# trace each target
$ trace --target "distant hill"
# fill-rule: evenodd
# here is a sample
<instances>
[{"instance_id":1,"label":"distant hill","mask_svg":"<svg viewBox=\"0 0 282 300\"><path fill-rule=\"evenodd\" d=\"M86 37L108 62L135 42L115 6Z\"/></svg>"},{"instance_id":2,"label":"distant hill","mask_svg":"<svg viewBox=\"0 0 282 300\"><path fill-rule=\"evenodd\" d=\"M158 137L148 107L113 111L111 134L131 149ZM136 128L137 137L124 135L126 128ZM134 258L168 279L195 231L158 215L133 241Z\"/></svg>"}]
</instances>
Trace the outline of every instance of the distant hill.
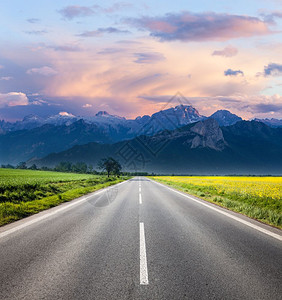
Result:
<instances>
[{"instance_id":1,"label":"distant hill","mask_svg":"<svg viewBox=\"0 0 282 300\"><path fill-rule=\"evenodd\" d=\"M82 161L95 166L100 159L107 156L112 156L118 159L123 165L123 169L163 173L186 174L282 174L282 128L271 128L262 123L254 121L240 121L233 125L224 127L220 127L217 121L213 119L206 120L184 126L175 130L165 130L153 136L142 136L126 141L110 144L89 143L84 145L76 146L63 152L51 154L39 160L33 160L30 164L35 163L41 166L53 166L62 161L78 162Z\"/></svg>"}]
</instances>

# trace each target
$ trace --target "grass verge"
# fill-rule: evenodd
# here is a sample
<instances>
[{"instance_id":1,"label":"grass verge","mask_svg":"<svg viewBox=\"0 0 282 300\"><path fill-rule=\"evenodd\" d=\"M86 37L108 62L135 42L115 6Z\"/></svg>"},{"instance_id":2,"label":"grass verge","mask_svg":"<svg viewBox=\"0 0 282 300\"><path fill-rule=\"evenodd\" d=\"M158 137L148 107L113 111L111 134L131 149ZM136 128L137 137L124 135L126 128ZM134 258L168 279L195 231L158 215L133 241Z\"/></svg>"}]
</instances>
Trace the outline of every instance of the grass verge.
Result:
<instances>
[{"instance_id":1,"label":"grass verge","mask_svg":"<svg viewBox=\"0 0 282 300\"><path fill-rule=\"evenodd\" d=\"M12 184L10 179L5 180L5 172L0 173L0 183L3 182L0 186L0 226L4 225L58 205L64 202L72 200L81 196L95 191L118 183L128 179L128 177L115 178L111 177L93 175L71 174L47 172L49 173L47 174L41 171L27 171L17 172L20 170L16 170L15 175L20 175L22 180L16 180ZM37 173L36 182L30 179L35 174ZM6 178L11 177L11 173L6 173ZM48 175L48 179L46 179L46 175ZM7 185L3 184L4 181Z\"/></svg>"}]
</instances>

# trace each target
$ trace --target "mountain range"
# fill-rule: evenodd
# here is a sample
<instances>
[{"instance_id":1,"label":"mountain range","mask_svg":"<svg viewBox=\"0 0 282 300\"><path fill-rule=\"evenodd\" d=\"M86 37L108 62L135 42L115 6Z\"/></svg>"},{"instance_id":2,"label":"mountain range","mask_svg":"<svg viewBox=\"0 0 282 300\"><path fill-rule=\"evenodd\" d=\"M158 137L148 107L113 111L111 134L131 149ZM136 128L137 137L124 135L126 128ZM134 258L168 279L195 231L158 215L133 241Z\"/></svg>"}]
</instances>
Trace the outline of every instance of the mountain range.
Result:
<instances>
[{"instance_id":1,"label":"mountain range","mask_svg":"<svg viewBox=\"0 0 282 300\"><path fill-rule=\"evenodd\" d=\"M240 121L230 126L220 127L216 120L210 118L184 126L174 130L164 130L152 136L139 136L133 139L112 144L101 144L93 142L83 145L77 145L65 151L51 154L39 160L33 160L28 163L35 163L40 166L54 166L62 161L77 162L82 161L95 166L101 158L111 156L119 160L126 170L181 174L282 174L282 128L272 128L260 122L254 121Z\"/></svg>"},{"instance_id":2,"label":"mountain range","mask_svg":"<svg viewBox=\"0 0 282 300\"><path fill-rule=\"evenodd\" d=\"M4 134L9 132L23 130L29 130L49 124L49 125L60 126L64 125L68 126L80 120L84 120L87 124L95 124L100 127L106 127L110 126L112 127L121 126L130 128L134 131L146 123L152 118L158 120L162 120L165 126L167 124L166 119L170 120L169 124L173 123L175 126L168 126L170 130L174 127L178 127L207 118L206 116L201 116L197 110L191 106L187 105L180 105L175 107L160 111L151 116L145 115L141 117L140 116L135 119L128 119L115 115L111 115L104 111L100 111L95 115L91 117L78 116L65 112L61 112L56 115L52 115L44 118L36 115L29 115L23 118L23 120L14 122L7 122L3 120L0 120L0 134ZM237 122L242 120L242 118L226 110L218 110L208 118L213 118L217 120L220 126L226 126L235 124ZM273 118L271 119L262 119L256 118L253 120L264 123L269 126L275 128L282 127L282 118L281 120Z\"/></svg>"},{"instance_id":3,"label":"mountain range","mask_svg":"<svg viewBox=\"0 0 282 300\"><path fill-rule=\"evenodd\" d=\"M92 117L78 117L67 113L63 113L45 118L30 115L15 123L0 121L0 163L5 164L9 163L14 165L22 161L28 161L28 165L35 163L39 166L53 166L62 161L68 161L73 162L84 161L95 167L99 159L108 156L112 156L120 160L126 170L141 170L150 172L207 174L238 173L267 173L272 174L281 173L282 141L282 129L278 120L271 119L246 121L226 110L220 110L208 117L203 116L192 106L179 105L156 113L151 116L146 115L135 119L129 119L109 114L103 110Z\"/></svg>"},{"instance_id":4,"label":"mountain range","mask_svg":"<svg viewBox=\"0 0 282 300\"><path fill-rule=\"evenodd\" d=\"M25 161L35 157L42 157L52 152L57 152L65 150L75 145L81 145L89 142L106 143L112 143L133 138L139 135L153 135L158 132L164 130L172 130L191 123L205 119L206 117L200 115L196 109L191 106L181 105L155 113L151 116L146 115L132 120L109 114L102 110L92 117L76 117L67 113L63 113L43 119L36 116L29 116L20 121L13 123L9 123L2 121L0 124L2 131L0 135L0 163L5 163L16 164L21 161Z\"/></svg>"}]
</instances>

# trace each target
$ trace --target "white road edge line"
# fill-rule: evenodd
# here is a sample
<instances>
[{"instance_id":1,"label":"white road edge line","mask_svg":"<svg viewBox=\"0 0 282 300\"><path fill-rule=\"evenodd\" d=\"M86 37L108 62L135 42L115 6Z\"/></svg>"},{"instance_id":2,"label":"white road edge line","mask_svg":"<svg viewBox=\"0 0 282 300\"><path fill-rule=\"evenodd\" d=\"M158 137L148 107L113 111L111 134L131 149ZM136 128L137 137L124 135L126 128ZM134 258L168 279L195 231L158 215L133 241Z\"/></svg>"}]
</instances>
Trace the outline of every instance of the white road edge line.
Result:
<instances>
[{"instance_id":1,"label":"white road edge line","mask_svg":"<svg viewBox=\"0 0 282 300\"><path fill-rule=\"evenodd\" d=\"M199 200L193 198L179 191L177 191L165 185L155 181L151 180L153 182L165 187L170 190L187 198L202 205L207 207L224 215L241 223L252 228L257 230L274 238L280 241L282 241L282 236L279 235L261 227L242 219L229 213L217 208L203 202Z\"/></svg>"},{"instance_id":2,"label":"white road edge line","mask_svg":"<svg viewBox=\"0 0 282 300\"><path fill-rule=\"evenodd\" d=\"M144 223L142 222L140 222L140 285L147 285L149 284L148 277L147 261L146 250L145 236Z\"/></svg>"},{"instance_id":3,"label":"white road edge line","mask_svg":"<svg viewBox=\"0 0 282 300\"><path fill-rule=\"evenodd\" d=\"M139 204L142 204L142 196L140 192L139 195Z\"/></svg>"},{"instance_id":4,"label":"white road edge line","mask_svg":"<svg viewBox=\"0 0 282 300\"><path fill-rule=\"evenodd\" d=\"M99 190L93 194L85 197L73 203L69 203L69 204L63 207L56 209L56 210L39 217L33 219L27 222L3 232L0 233L0 239L10 234L29 226L43 220L48 218L49 217L61 212L72 207L73 206L81 204L87 200L91 197L93 197L101 193L106 191L108 189L112 188L114 185L101 190ZM128 181L124 181L115 185L115 186L120 185Z\"/></svg>"}]
</instances>

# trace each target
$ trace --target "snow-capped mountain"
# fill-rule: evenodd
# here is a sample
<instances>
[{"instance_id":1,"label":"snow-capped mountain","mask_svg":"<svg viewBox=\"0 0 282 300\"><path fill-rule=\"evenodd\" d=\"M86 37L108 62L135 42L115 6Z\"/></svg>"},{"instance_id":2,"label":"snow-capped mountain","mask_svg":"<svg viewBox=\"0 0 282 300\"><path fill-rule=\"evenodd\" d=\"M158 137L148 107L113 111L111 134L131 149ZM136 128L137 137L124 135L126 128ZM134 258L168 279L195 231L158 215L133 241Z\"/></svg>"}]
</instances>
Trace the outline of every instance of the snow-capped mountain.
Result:
<instances>
[{"instance_id":1,"label":"snow-capped mountain","mask_svg":"<svg viewBox=\"0 0 282 300\"><path fill-rule=\"evenodd\" d=\"M28 130L42 126L47 124L51 124L57 126L65 125L68 126L81 119L90 124L95 124L102 127L112 127L116 128L120 126L130 128L133 133L139 131L144 124L151 122L154 126L156 132L165 129L174 129L187 124L198 121L204 118L196 109L191 106L180 105L173 108L170 108L156 113L151 116L146 115L141 117L140 116L135 119L128 119L116 115L112 115L104 111L99 111L96 115L88 117L80 116L76 116L67 112L61 112L57 115L49 116L45 118L34 115L27 115L22 121L18 121L14 123L0 121L0 129L5 132L21 130L27 129Z\"/></svg>"},{"instance_id":2,"label":"snow-capped mountain","mask_svg":"<svg viewBox=\"0 0 282 300\"><path fill-rule=\"evenodd\" d=\"M42 126L46 124L52 124L56 126L65 125L69 125L76 121L80 119L80 118L66 112L60 112L60 113L56 115L52 115L45 118L33 114L25 116L22 121L18 121L13 123L10 122L0 121L0 127L2 130L7 132L12 131L24 130L26 129L28 130Z\"/></svg>"},{"instance_id":3,"label":"snow-capped mountain","mask_svg":"<svg viewBox=\"0 0 282 300\"><path fill-rule=\"evenodd\" d=\"M199 121L206 118L206 117L200 115L198 111L194 107L190 106L182 105L178 105L178 106L164 110L161 111L154 114L153 114L151 118L153 119L163 127L165 127L161 129L169 129L169 130L173 129Z\"/></svg>"}]
</instances>

